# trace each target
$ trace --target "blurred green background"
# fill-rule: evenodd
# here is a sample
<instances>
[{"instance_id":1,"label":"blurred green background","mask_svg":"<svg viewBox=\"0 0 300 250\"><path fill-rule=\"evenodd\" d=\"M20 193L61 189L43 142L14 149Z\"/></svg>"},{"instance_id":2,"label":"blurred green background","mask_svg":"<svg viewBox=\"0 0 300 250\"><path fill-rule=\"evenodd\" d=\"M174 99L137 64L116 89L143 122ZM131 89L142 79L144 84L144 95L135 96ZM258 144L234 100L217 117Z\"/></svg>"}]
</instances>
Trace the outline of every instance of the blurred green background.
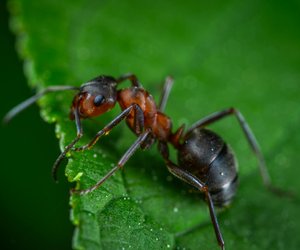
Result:
<instances>
[{"instance_id":1,"label":"blurred green background","mask_svg":"<svg viewBox=\"0 0 300 250\"><path fill-rule=\"evenodd\" d=\"M40 118L38 106L33 106L8 125L0 127L1 149L1 156L0 207L1 249L41 249L41 245L46 249L70 249L73 230L69 217L69 207L68 203L69 197L68 187L63 175L62 180L57 186L51 178L51 164L59 152L57 141L54 132L54 126L46 123ZM16 39L9 29L8 24L9 19L5 1L0 1L0 58L1 84L2 88L1 95L0 117L2 118L10 108L34 93L28 87L23 71L23 62L19 59L15 47Z\"/></svg>"},{"instance_id":2,"label":"blurred green background","mask_svg":"<svg viewBox=\"0 0 300 250\"><path fill-rule=\"evenodd\" d=\"M37 62L37 72L49 83L57 83L56 79L73 79L77 82L86 80L100 73L117 75L129 71L135 72L156 97L159 92L157 81L172 73L176 80L166 112L174 119L175 127L183 123L189 124L205 115L229 106L236 106L242 111L253 129L261 145L274 181L279 186L293 190L299 195L300 104L300 6L298 1L217 1L212 3L187 1L183 3L174 1L174 5L167 2L154 1L145 5L139 1L87 1L67 1L63 2L41 1L24 4L24 16L32 36L31 49ZM53 126L42 122L39 116L39 110L34 106L13 120L9 126L1 127L2 164L1 195L1 224L5 245L13 249L39 249L42 244L44 249L70 249L72 230L69 222L68 187L62 175L60 185L53 184L50 174L51 164L59 152ZM227 119L213 127L235 148L240 164L241 186L234 204L221 218L221 226L228 244L239 249L289 249L299 249L299 199L292 201L282 198L275 197L264 190L257 172L256 163L240 131L232 119ZM22 72L22 65L14 48L15 39L7 27L8 18L4 3L1 2L1 76L2 83L1 116L10 108L35 92L29 90ZM204 244L207 239L214 250L216 245L211 226L177 240L179 246ZM153 176L159 172L138 175L140 169L128 168L125 174L131 178L138 178L151 187L153 183L175 192L174 188L162 181L155 182ZM142 162L149 168L154 158L161 170L162 162L154 151L138 154L132 161L134 167ZM125 131L117 146L120 153L126 148L129 134ZM177 219L185 222L187 216L169 213L170 219L176 227ZM53 17L60 22L60 18L65 18L61 23L52 25ZM181 213L183 203L179 201L178 206ZM166 170L162 169L162 177L166 176ZM147 207L147 213L151 214L151 206ZM190 197L184 197L186 203L190 201ZM52 105L49 109L58 112ZM203 204L202 211L207 211Z\"/></svg>"}]
</instances>

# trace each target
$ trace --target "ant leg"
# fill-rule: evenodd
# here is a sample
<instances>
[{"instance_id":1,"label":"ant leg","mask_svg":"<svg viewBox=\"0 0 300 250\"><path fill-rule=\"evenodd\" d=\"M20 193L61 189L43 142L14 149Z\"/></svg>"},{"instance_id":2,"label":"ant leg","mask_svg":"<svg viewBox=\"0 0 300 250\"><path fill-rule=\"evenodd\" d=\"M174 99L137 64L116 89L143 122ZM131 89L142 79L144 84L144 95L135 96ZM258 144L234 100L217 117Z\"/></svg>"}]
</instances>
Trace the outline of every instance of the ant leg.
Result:
<instances>
[{"instance_id":1,"label":"ant leg","mask_svg":"<svg viewBox=\"0 0 300 250\"><path fill-rule=\"evenodd\" d=\"M113 128L119 124L119 123L130 115L131 111L134 110L135 114L135 125L136 133L139 134L143 131L144 127L144 117L143 112L140 107L136 104L133 104L124 110L115 118L101 130L97 133L93 139L87 144L83 146L77 148L73 148L74 151L83 151L89 149L91 149L96 143L103 135L107 135Z\"/></svg>"},{"instance_id":2,"label":"ant leg","mask_svg":"<svg viewBox=\"0 0 300 250\"><path fill-rule=\"evenodd\" d=\"M35 95L31 97L19 104L13 108L7 113L3 119L3 123L7 123L19 113L34 103L43 96L48 93L61 91L70 90L79 90L79 88L74 86L50 86L39 92Z\"/></svg>"},{"instance_id":3,"label":"ant leg","mask_svg":"<svg viewBox=\"0 0 300 250\"><path fill-rule=\"evenodd\" d=\"M132 84L132 86L140 87L141 85L141 84L137 78L134 74L128 73L129 74L125 74L116 79L116 82L119 83L120 83L126 80L130 80Z\"/></svg>"},{"instance_id":4,"label":"ant leg","mask_svg":"<svg viewBox=\"0 0 300 250\"><path fill-rule=\"evenodd\" d=\"M206 126L230 115L235 115L242 129L251 148L258 160L260 173L262 177L263 182L266 187L272 191L282 193L282 191L278 190L274 187L271 185L271 181L269 173L266 166L264 158L259 145L254 135L245 119L241 113L237 109L233 108L229 108L229 109L214 113L200 120L193 125L191 127L187 132L187 134L197 127L204 127Z\"/></svg>"},{"instance_id":5,"label":"ant leg","mask_svg":"<svg viewBox=\"0 0 300 250\"><path fill-rule=\"evenodd\" d=\"M167 143L159 142L159 150L163 157L166 163L169 172L178 178L200 190L205 196L209 209L211 219L214 229L217 241L221 248L223 250L225 249L225 245L215 212L213 202L207 186L200 180L195 176L190 173L179 167L169 159L169 155L168 146L165 144Z\"/></svg>"},{"instance_id":6,"label":"ant leg","mask_svg":"<svg viewBox=\"0 0 300 250\"><path fill-rule=\"evenodd\" d=\"M168 76L167 78L166 76L165 82L163 87L163 91L161 96L160 99L158 107L159 111L163 112L165 109L166 104L174 81L172 77Z\"/></svg>"},{"instance_id":7,"label":"ant leg","mask_svg":"<svg viewBox=\"0 0 300 250\"><path fill-rule=\"evenodd\" d=\"M125 153L118 162L116 166L110 170L107 174L94 185L91 187L87 189L81 190L73 190L70 192L78 194L83 195L87 194L95 190L99 187L110 177L118 170L124 166L125 164L129 159L141 145L147 138L147 137L150 133L150 130L147 130L141 134L137 139Z\"/></svg>"},{"instance_id":8,"label":"ant leg","mask_svg":"<svg viewBox=\"0 0 300 250\"><path fill-rule=\"evenodd\" d=\"M66 146L64 151L60 154L54 163L53 167L52 168L52 175L55 181L57 181L57 173L58 167L59 167L61 162L64 158L66 155L80 139L83 135L83 131L81 123L80 118L78 107L78 105L75 106L74 112L75 122L77 131L77 135L73 141L68 145Z\"/></svg>"}]
</instances>

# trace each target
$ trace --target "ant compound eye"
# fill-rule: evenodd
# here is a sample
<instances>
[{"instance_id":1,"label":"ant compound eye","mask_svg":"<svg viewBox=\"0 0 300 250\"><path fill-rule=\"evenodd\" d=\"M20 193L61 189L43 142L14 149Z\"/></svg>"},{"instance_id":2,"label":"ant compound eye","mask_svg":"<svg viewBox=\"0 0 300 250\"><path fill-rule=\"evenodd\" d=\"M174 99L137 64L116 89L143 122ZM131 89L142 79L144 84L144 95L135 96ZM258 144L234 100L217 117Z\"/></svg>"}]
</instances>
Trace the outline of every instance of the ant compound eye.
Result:
<instances>
[{"instance_id":1,"label":"ant compound eye","mask_svg":"<svg viewBox=\"0 0 300 250\"><path fill-rule=\"evenodd\" d=\"M103 103L105 99L104 96L100 95L97 95L94 99L94 104L95 106L99 106Z\"/></svg>"}]
</instances>

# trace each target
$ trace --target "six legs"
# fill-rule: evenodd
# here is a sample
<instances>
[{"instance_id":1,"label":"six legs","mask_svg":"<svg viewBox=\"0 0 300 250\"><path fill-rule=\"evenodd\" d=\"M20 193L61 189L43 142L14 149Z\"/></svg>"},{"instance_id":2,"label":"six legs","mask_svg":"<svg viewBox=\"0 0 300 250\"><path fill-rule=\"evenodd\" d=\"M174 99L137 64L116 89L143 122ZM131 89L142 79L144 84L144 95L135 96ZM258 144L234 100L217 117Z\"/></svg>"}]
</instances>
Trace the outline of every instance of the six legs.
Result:
<instances>
[{"instance_id":1,"label":"six legs","mask_svg":"<svg viewBox=\"0 0 300 250\"><path fill-rule=\"evenodd\" d=\"M102 129L95 136L90 142L83 146L76 148L74 147L83 135L83 131L80 118L79 109L79 101L74 106L74 115L77 133L76 137L73 140L58 157L53 166L52 171L53 178L57 181L57 171L60 164L63 159L70 150L83 151L93 147L100 137L107 134L116 126L130 115L133 110L134 114L134 124L135 132L138 136L137 140L133 143L113 168L102 178L95 185L83 190L72 190L73 193L84 195L93 191L100 186L119 169L123 167L130 157L134 154L137 149L150 143L151 129L144 130L144 114L142 110L137 104L133 104L127 108ZM237 119L242 129L251 148L258 160L260 173L262 177L264 185L273 191L279 191L271 186L271 180L262 154L258 143L248 124L241 113L235 108L228 109L214 113L198 121L185 133L188 134L196 128L205 127L230 115L234 115ZM205 196L209 209L211 219L218 243L223 250L224 248L224 241L220 230L211 196L208 190L208 186L195 176L178 166L169 159L168 143L159 141L158 146L159 150L163 157L170 173L193 186L202 192ZM3 120L5 123L9 122L12 118L35 102L47 93L69 90L80 90L80 88L72 86L51 86L38 93L15 107L7 113ZM162 112L164 111L173 83L172 77L167 77L165 81L163 91L158 106L158 110ZM129 79L133 87L142 87L135 74L127 74L116 79L117 84ZM182 126L175 134L174 141L179 141L184 128Z\"/></svg>"}]
</instances>

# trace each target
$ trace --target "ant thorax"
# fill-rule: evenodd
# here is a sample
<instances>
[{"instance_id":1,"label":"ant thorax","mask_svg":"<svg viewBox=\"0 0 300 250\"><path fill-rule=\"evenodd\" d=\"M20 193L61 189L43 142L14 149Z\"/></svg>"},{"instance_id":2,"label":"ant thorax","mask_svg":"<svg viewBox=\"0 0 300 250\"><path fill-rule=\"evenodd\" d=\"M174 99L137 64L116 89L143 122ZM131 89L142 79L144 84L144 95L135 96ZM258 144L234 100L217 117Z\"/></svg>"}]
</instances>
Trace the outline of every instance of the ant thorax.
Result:
<instances>
[{"instance_id":1,"label":"ant thorax","mask_svg":"<svg viewBox=\"0 0 300 250\"><path fill-rule=\"evenodd\" d=\"M145 89L138 87L132 87L120 90L119 90L117 94L117 100L122 110L124 110L134 103L138 105L141 109L144 115L144 129L150 128L153 133L154 137L161 141L168 141L171 131L172 126L171 119L164 114L159 111L152 96ZM134 126L135 117L134 110L132 110L130 115L127 117L126 121L131 130L135 131L135 124Z\"/></svg>"}]
</instances>

